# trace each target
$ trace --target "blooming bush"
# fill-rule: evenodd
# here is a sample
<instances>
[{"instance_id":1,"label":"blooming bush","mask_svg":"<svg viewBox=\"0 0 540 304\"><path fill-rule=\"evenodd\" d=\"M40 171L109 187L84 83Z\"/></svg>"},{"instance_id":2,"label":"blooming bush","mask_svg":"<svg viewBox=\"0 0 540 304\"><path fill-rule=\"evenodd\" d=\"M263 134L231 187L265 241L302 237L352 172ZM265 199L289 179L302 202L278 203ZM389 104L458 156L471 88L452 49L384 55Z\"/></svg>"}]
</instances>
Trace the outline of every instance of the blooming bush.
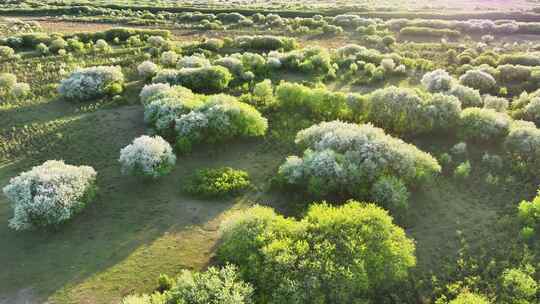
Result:
<instances>
[{"instance_id":1,"label":"blooming bush","mask_svg":"<svg viewBox=\"0 0 540 304\"><path fill-rule=\"evenodd\" d=\"M401 211L408 207L408 201L410 194L405 184L398 178L391 176L383 176L374 183L373 188L371 194L373 201L388 209L392 211Z\"/></svg>"},{"instance_id":2,"label":"blooming bush","mask_svg":"<svg viewBox=\"0 0 540 304\"><path fill-rule=\"evenodd\" d=\"M373 184L384 175L400 178L407 185L418 185L441 170L440 166L432 156L403 141L385 134L383 130L369 125L359 125L337 121L324 122L301 131L297 134L295 142L306 149L302 158L294 156L287 158L286 162L280 167L278 173L285 184L297 186L316 196L321 197L331 194L337 194L362 198L368 194Z\"/></svg>"},{"instance_id":3,"label":"blooming bush","mask_svg":"<svg viewBox=\"0 0 540 304\"><path fill-rule=\"evenodd\" d=\"M425 119L425 108L423 99L414 91L409 89L398 88L394 86L391 86L386 88L377 90L370 94L369 99L369 110L367 116L367 120L384 129L399 134L417 134L424 133L430 129Z\"/></svg>"},{"instance_id":4,"label":"blooming bush","mask_svg":"<svg viewBox=\"0 0 540 304\"><path fill-rule=\"evenodd\" d=\"M0 59L5 60L5 59L9 59L15 56L15 52L11 47L7 46L0 46Z\"/></svg>"},{"instance_id":5,"label":"blooming bush","mask_svg":"<svg viewBox=\"0 0 540 304\"><path fill-rule=\"evenodd\" d=\"M462 108L475 107L483 107L483 101L479 91L475 89L465 86L457 84L452 87L448 93L458 98L462 104Z\"/></svg>"},{"instance_id":6,"label":"blooming bush","mask_svg":"<svg viewBox=\"0 0 540 304\"><path fill-rule=\"evenodd\" d=\"M4 193L12 204L14 211L14 217L10 219L9 226L16 230L24 230L58 225L68 220L81 211L93 198L96 191L95 182L97 174L93 168L86 166L76 166L68 165L61 161L49 160L39 166L34 167L29 171L24 172L10 180L9 184L2 189Z\"/></svg>"},{"instance_id":7,"label":"blooming bush","mask_svg":"<svg viewBox=\"0 0 540 304\"><path fill-rule=\"evenodd\" d=\"M186 152L191 149L192 144L202 142L210 143L223 142L232 138L239 137L252 137L264 135L268 127L267 120L256 109L249 105L238 101L234 97L226 95L213 95L201 106L186 114L181 115L175 122L177 135L177 147L179 151Z\"/></svg>"},{"instance_id":8,"label":"blooming bush","mask_svg":"<svg viewBox=\"0 0 540 304\"><path fill-rule=\"evenodd\" d=\"M240 272L245 279L253 283L259 297L265 299L271 304L295 302L299 304L318 303L366 303L389 290L395 283L402 282L408 275L408 270L415 265L414 244L401 228L392 223L392 219L387 212L372 204L363 204L356 202L349 202L343 206L335 207L324 204L312 204L305 217L299 221L282 217L269 208L257 206L234 215L222 224L223 241L218 250L218 257L221 262L227 262L239 265ZM339 286L339 288L324 288L327 286Z\"/></svg>"},{"instance_id":9,"label":"blooming bush","mask_svg":"<svg viewBox=\"0 0 540 304\"><path fill-rule=\"evenodd\" d=\"M426 122L429 130L441 132L451 132L457 125L460 119L461 107L461 102L454 96L437 93L428 98L424 106L423 105L426 118Z\"/></svg>"},{"instance_id":10,"label":"blooming bush","mask_svg":"<svg viewBox=\"0 0 540 304\"><path fill-rule=\"evenodd\" d=\"M187 57L183 57L177 62L176 66L178 69L187 68L197 68L208 67L211 65L209 60L207 59L203 56L185 56Z\"/></svg>"},{"instance_id":11,"label":"blooming bush","mask_svg":"<svg viewBox=\"0 0 540 304\"><path fill-rule=\"evenodd\" d=\"M492 109L498 112L503 112L503 113L507 111L509 104L508 100L504 98L488 95L484 97L484 101L483 101L485 110L486 109Z\"/></svg>"},{"instance_id":12,"label":"blooming bush","mask_svg":"<svg viewBox=\"0 0 540 304\"><path fill-rule=\"evenodd\" d=\"M0 76L0 91L9 91L17 82L17 78L14 74L8 73L1 73Z\"/></svg>"},{"instance_id":13,"label":"blooming bush","mask_svg":"<svg viewBox=\"0 0 540 304\"><path fill-rule=\"evenodd\" d=\"M27 83L15 83L12 87L10 91L10 93L14 98L18 99L23 98L29 95L31 90L30 87Z\"/></svg>"},{"instance_id":14,"label":"blooming bush","mask_svg":"<svg viewBox=\"0 0 540 304\"><path fill-rule=\"evenodd\" d=\"M249 176L247 172L240 170L236 170L229 167L222 167L224 168L198 170L188 183L185 188L188 193L199 196L208 197L212 197L223 196L240 192L250 186Z\"/></svg>"},{"instance_id":15,"label":"blooming bush","mask_svg":"<svg viewBox=\"0 0 540 304\"><path fill-rule=\"evenodd\" d=\"M459 78L461 84L478 90L483 93L489 92L496 86L496 82L495 78L491 75L483 71L479 70L469 70L463 75Z\"/></svg>"},{"instance_id":16,"label":"blooming bush","mask_svg":"<svg viewBox=\"0 0 540 304\"><path fill-rule=\"evenodd\" d=\"M232 79L232 76L228 69L221 66L207 66L209 67L193 68L185 68L178 70L170 70L168 69L160 71L153 80L154 83L168 83L174 85L176 84L184 86L198 93L215 93L223 91L229 84Z\"/></svg>"},{"instance_id":17,"label":"blooming bush","mask_svg":"<svg viewBox=\"0 0 540 304\"><path fill-rule=\"evenodd\" d=\"M458 132L463 139L467 141L487 143L500 142L509 134L511 118L506 114L497 112L491 109L469 108L462 111L460 119Z\"/></svg>"},{"instance_id":18,"label":"blooming bush","mask_svg":"<svg viewBox=\"0 0 540 304\"><path fill-rule=\"evenodd\" d=\"M507 137L505 138L504 147L510 158L515 165L522 168L526 171L535 174L540 168L540 130L533 125L521 124L514 122Z\"/></svg>"},{"instance_id":19,"label":"blooming bush","mask_svg":"<svg viewBox=\"0 0 540 304\"><path fill-rule=\"evenodd\" d=\"M424 87L430 92L442 92L450 90L453 82L453 78L446 71L442 69L438 69L434 71L426 73L422 78L421 82Z\"/></svg>"},{"instance_id":20,"label":"blooming bush","mask_svg":"<svg viewBox=\"0 0 540 304\"><path fill-rule=\"evenodd\" d=\"M331 91L324 88L311 88L295 83L282 82L276 89L276 95L279 107L286 111L293 111L297 113L301 113L314 119L321 120L346 119L350 118L352 114L348 106L346 94Z\"/></svg>"},{"instance_id":21,"label":"blooming bush","mask_svg":"<svg viewBox=\"0 0 540 304\"><path fill-rule=\"evenodd\" d=\"M529 103L524 107L523 115L523 119L534 122L536 125L540 126L540 97L536 97L531 99Z\"/></svg>"},{"instance_id":22,"label":"blooming bush","mask_svg":"<svg viewBox=\"0 0 540 304\"><path fill-rule=\"evenodd\" d=\"M124 82L124 77L120 67L112 66L98 66L88 68L80 69L74 72L66 79L62 80L58 89L59 94L64 98L71 100L84 101L96 98L102 97L116 90L115 86L122 86Z\"/></svg>"},{"instance_id":23,"label":"blooming bush","mask_svg":"<svg viewBox=\"0 0 540 304\"><path fill-rule=\"evenodd\" d=\"M141 102L143 105L147 104L150 100L162 94L167 94L167 93L169 89L170 91L171 87L168 83L157 83L153 84L149 84L144 86L139 95Z\"/></svg>"},{"instance_id":24,"label":"blooming bush","mask_svg":"<svg viewBox=\"0 0 540 304\"><path fill-rule=\"evenodd\" d=\"M176 66L179 57L177 53L173 51L166 51L161 54L160 61L161 64L168 67L172 67Z\"/></svg>"},{"instance_id":25,"label":"blooming bush","mask_svg":"<svg viewBox=\"0 0 540 304\"><path fill-rule=\"evenodd\" d=\"M143 62L137 66L138 75L145 79L149 79L155 76L158 70L158 66L154 63L150 61L145 61Z\"/></svg>"},{"instance_id":26,"label":"blooming bush","mask_svg":"<svg viewBox=\"0 0 540 304\"><path fill-rule=\"evenodd\" d=\"M139 175L145 177L157 178L168 174L173 168L176 162L176 158L169 143L159 136L152 137L144 135L137 138L129 145L123 148L120 152L120 156L119 160L123 174L130 174Z\"/></svg>"},{"instance_id":27,"label":"blooming bush","mask_svg":"<svg viewBox=\"0 0 540 304\"><path fill-rule=\"evenodd\" d=\"M161 91L154 91L154 94L146 97L146 103L144 107L144 121L149 125L159 134L168 138L173 138L174 136L175 120L183 114L187 114L192 110L202 105L204 101L203 96L194 94L188 89L181 86L173 86Z\"/></svg>"}]
</instances>

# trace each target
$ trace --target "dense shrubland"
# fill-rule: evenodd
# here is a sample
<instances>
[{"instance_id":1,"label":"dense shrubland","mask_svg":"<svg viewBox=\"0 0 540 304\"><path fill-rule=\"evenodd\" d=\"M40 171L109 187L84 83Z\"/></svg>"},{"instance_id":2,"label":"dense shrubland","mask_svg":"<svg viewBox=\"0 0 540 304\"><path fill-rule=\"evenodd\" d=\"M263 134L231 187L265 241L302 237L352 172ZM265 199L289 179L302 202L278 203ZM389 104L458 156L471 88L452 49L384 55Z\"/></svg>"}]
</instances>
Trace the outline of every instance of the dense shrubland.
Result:
<instances>
[{"instance_id":1,"label":"dense shrubland","mask_svg":"<svg viewBox=\"0 0 540 304\"><path fill-rule=\"evenodd\" d=\"M75 137L68 128L89 116L142 108L147 135L131 135L111 156L122 173L156 179L152 185L175 181L174 195L235 202L240 210L251 199L281 204L279 210L300 220L285 218L266 206L247 209L225 220L214 266L203 272L184 272L176 278L161 276L157 293L126 297L123 303L343 303L356 301L416 303L420 297L427 303L537 303L539 276L532 265L537 265L538 197L533 198L529 190L538 186L536 173L540 167L540 64L535 44L511 44L504 42L505 34L538 33L538 25L522 22L473 20L457 21L367 18L352 14L331 16L294 17L257 13L145 12L89 7L82 20L93 20L114 11L102 21L161 26L171 29L230 31L227 35L181 44L166 30L117 28L95 33L45 34L35 25L20 23L20 31L0 33L0 111L4 112L5 129L0 132L1 161L35 156L39 161L58 142L67 147ZM75 167L51 160L11 180L4 190L15 211L9 225L16 230L57 226L82 210L95 194L95 171L88 167ZM488 249L475 263L458 252L456 266L445 260L426 261L426 251L452 259L457 248L436 221L417 223L418 218L440 216L441 223L448 224L446 216L459 216L460 223L447 229L469 229L470 221L487 221L497 227L486 232L476 226L475 254ZM243 163L222 164L221 152L244 145L258 150L238 153ZM451 245L434 250L422 235L428 228ZM215 158L216 169L192 168L206 157ZM49 108L73 115L59 120L40 122L53 116ZM323 43L306 47L311 41L352 42L332 49ZM415 267L415 246L411 237L419 237L419 267ZM309 201L326 199L336 204L312 204L304 209ZM124 177L121 182L137 185L143 181ZM246 164L253 153L262 164ZM395 216L399 225L407 228L407 237L388 214ZM500 249L494 244L508 242L508 248ZM370 203L346 202L349 198ZM221 166L248 168L244 171ZM172 177L157 179L174 171ZM62 99L85 103L64 103ZM281 35L299 35L298 39Z\"/></svg>"}]
</instances>

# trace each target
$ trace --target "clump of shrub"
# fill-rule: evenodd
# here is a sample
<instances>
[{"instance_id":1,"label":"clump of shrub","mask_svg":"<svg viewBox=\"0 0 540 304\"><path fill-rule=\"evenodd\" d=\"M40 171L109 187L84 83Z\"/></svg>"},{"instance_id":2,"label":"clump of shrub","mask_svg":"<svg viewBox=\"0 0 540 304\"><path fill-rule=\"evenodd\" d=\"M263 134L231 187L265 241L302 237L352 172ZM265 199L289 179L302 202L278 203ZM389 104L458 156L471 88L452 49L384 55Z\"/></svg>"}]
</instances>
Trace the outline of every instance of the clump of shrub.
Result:
<instances>
[{"instance_id":1,"label":"clump of shrub","mask_svg":"<svg viewBox=\"0 0 540 304\"><path fill-rule=\"evenodd\" d=\"M296 39L287 37L279 37L268 35L263 35L261 36L239 36L234 38L233 46L245 50L268 51L278 50L289 51L294 49L297 47L297 43Z\"/></svg>"},{"instance_id":2,"label":"clump of shrub","mask_svg":"<svg viewBox=\"0 0 540 304\"><path fill-rule=\"evenodd\" d=\"M487 298L481 295L469 292L470 291L462 291L456 298L449 302L449 304L488 304L490 303Z\"/></svg>"},{"instance_id":3,"label":"clump of shrub","mask_svg":"<svg viewBox=\"0 0 540 304\"><path fill-rule=\"evenodd\" d=\"M172 85L181 85L199 93L213 93L222 92L229 84L232 79L232 76L228 69L221 66L208 66L210 67L192 68L185 68L178 70L162 70L154 77L153 82L156 83L169 83Z\"/></svg>"},{"instance_id":4,"label":"clump of shrub","mask_svg":"<svg viewBox=\"0 0 540 304\"><path fill-rule=\"evenodd\" d=\"M129 145L123 148L120 152L120 156L119 161L121 165L122 174L130 174L144 177L157 178L169 174L172 170L176 162L176 158L169 143L159 136L151 137L144 135L137 138Z\"/></svg>"},{"instance_id":5,"label":"clump of shrub","mask_svg":"<svg viewBox=\"0 0 540 304\"><path fill-rule=\"evenodd\" d=\"M178 69L187 68L197 68L208 67L211 65L209 60L203 56L201 55L193 55L191 56L185 56L181 58L177 61L176 66Z\"/></svg>"},{"instance_id":6,"label":"clump of shrub","mask_svg":"<svg viewBox=\"0 0 540 304\"><path fill-rule=\"evenodd\" d=\"M480 70L469 70L459 78L461 84L478 90L483 93L487 93L493 90L496 85L496 81L494 77L484 71Z\"/></svg>"},{"instance_id":7,"label":"clump of shrub","mask_svg":"<svg viewBox=\"0 0 540 304\"><path fill-rule=\"evenodd\" d=\"M277 86L275 94L278 101L278 106L286 111L301 112L313 119L322 120L347 119L351 117L351 111L348 105L346 95L342 93L330 91L323 87L315 88L311 88L295 83L283 82Z\"/></svg>"},{"instance_id":8,"label":"clump of shrub","mask_svg":"<svg viewBox=\"0 0 540 304\"><path fill-rule=\"evenodd\" d=\"M502 296L502 300L506 303L526 304L535 302L538 287L536 282L532 276L531 278L531 273L534 273L534 268L529 265L527 265L524 270L517 268L506 269L501 276Z\"/></svg>"},{"instance_id":9,"label":"clump of shrub","mask_svg":"<svg viewBox=\"0 0 540 304\"><path fill-rule=\"evenodd\" d=\"M458 132L460 137L467 141L482 143L493 143L502 142L508 134L510 129L511 118L506 114L497 112L491 109L467 108L461 112Z\"/></svg>"},{"instance_id":10,"label":"clump of shrub","mask_svg":"<svg viewBox=\"0 0 540 304\"><path fill-rule=\"evenodd\" d=\"M150 61L145 61L143 62L137 66L138 75L145 79L150 79L155 76L158 71L158 66L154 63Z\"/></svg>"},{"instance_id":11,"label":"clump of shrub","mask_svg":"<svg viewBox=\"0 0 540 304\"><path fill-rule=\"evenodd\" d=\"M185 190L189 193L197 196L208 197L217 197L234 194L238 193L246 189L250 186L250 182L248 173L242 170L238 170L228 167L221 167L223 168L209 169L203 169L196 172L191 178L185 187Z\"/></svg>"},{"instance_id":12,"label":"clump of shrub","mask_svg":"<svg viewBox=\"0 0 540 304\"><path fill-rule=\"evenodd\" d=\"M483 104L484 104L484 108L488 109L492 109L498 112L500 112L505 113L509 107L509 103L507 99L500 97L498 97L489 95L484 97Z\"/></svg>"},{"instance_id":13,"label":"clump of shrub","mask_svg":"<svg viewBox=\"0 0 540 304\"><path fill-rule=\"evenodd\" d=\"M452 87L453 82L453 78L446 71L442 69L438 69L431 72L426 73L422 78L421 82L426 89L430 92L442 92L450 90Z\"/></svg>"},{"instance_id":14,"label":"clump of shrub","mask_svg":"<svg viewBox=\"0 0 540 304\"><path fill-rule=\"evenodd\" d=\"M305 217L299 221L282 217L269 208L257 206L237 214L222 224L223 241L218 251L218 257L220 261L238 265L243 278L253 283L259 297L267 299L268 303L288 303L292 298L297 303L350 303L356 301L372 300L377 295L383 294L407 278L409 269L415 265L414 244L401 228L392 223L392 219L386 211L372 204L365 204L351 201L341 207L333 207L326 204L317 204L311 205Z\"/></svg>"},{"instance_id":15,"label":"clump of shrub","mask_svg":"<svg viewBox=\"0 0 540 304\"><path fill-rule=\"evenodd\" d=\"M440 172L441 168L437 162L430 154L423 152L415 147L400 140L385 134L383 130L369 125L359 125L337 121L324 122L301 131L297 134L295 142L305 149L303 157L291 156L279 168L278 175L284 184L296 187L318 197L324 197L331 194L359 198L365 198L370 192L373 186L380 178L392 176L399 179L406 185L420 185L434 175Z\"/></svg>"},{"instance_id":16,"label":"clump of shrub","mask_svg":"<svg viewBox=\"0 0 540 304\"><path fill-rule=\"evenodd\" d=\"M462 108L475 107L483 107L483 101L479 91L475 89L463 85L457 84L450 89L448 93L458 98L462 104Z\"/></svg>"},{"instance_id":17,"label":"clump of shrub","mask_svg":"<svg viewBox=\"0 0 540 304\"><path fill-rule=\"evenodd\" d=\"M9 184L2 189L14 208L14 217L9 220L9 226L16 230L25 230L56 226L68 220L83 210L86 205L93 199L96 193L96 172L92 167L67 165L63 161L49 160L39 166L34 167L29 171L24 172L10 180Z\"/></svg>"},{"instance_id":18,"label":"clump of shrub","mask_svg":"<svg viewBox=\"0 0 540 304\"><path fill-rule=\"evenodd\" d=\"M111 94L116 94L121 92L124 81L124 77L121 68L116 66L96 66L98 67L93 67L76 70L66 79L62 80L58 89L59 95L68 100L79 101L85 101L105 96Z\"/></svg>"},{"instance_id":19,"label":"clump of shrub","mask_svg":"<svg viewBox=\"0 0 540 304\"><path fill-rule=\"evenodd\" d=\"M174 304L206 304L210 303L217 304L250 304L254 302L252 298L254 291L252 286L241 279L236 266L228 264L221 268L210 267L204 272L195 272L188 270L183 270L180 274L163 293L155 293L150 295L130 296L123 299L122 304L163 304L167 303Z\"/></svg>"},{"instance_id":20,"label":"clump of shrub","mask_svg":"<svg viewBox=\"0 0 540 304\"><path fill-rule=\"evenodd\" d=\"M504 142L504 148L516 168L520 168L527 172L534 174L540 169L540 130L533 125L522 123L514 122L510 129L510 131Z\"/></svg>"},{"instance_id":21,"label":"clump of shrub","mask_svg":"<svg viewBox=\"0 0 540 304\"><path fill-rule=\"evenodd\" d=\"M177 141L176 148L181 152L189 152L195 143L219 143L234 138L256 137L264 135L268 127L268 122L256 109L249 105L239 101L234 97L222 94L210 96L203 105L186 114L181 115L175 122L175 128L177 136Z\"/></svg>"},{"instance_id":22,"label":"clump of shrub","mask_svg":"<svg viewBox=\"0 0 540 304\"><path fill-rule=\"evenodd\" d=\"M181 86L171 86L167 84L153 84L145 86L141 92L141 99L144 105L144 122L151 126L154 131L167 138L174 138L175 121L183 114L187 114L192 110L201 106L204 102L204 96L194 94L191 90Z\"/></svg>"}]
</instances>

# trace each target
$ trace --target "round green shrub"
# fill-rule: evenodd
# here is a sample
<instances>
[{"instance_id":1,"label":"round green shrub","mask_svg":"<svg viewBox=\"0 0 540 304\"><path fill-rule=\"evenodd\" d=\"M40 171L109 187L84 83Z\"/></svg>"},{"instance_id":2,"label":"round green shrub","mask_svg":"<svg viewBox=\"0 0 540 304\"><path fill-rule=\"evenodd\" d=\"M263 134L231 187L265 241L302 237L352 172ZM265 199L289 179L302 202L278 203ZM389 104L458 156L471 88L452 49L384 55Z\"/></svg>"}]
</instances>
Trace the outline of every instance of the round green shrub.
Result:
<instances>
[{"instance_id":1,"label":"round green shrub","mask_svg":"<svg viewBox=\"0 0 540 304\"><path fill-rule=\"evenodd\" d=\"M398 283L407 278L409 269L415 265L414 244L401 228L392 223L392 219L386 211L372 204L365 204L351 201L340 207L333 207L326 204L312 204L303 220L288 219L276 214L272 209L258 206L237 214L222 224L223 239L217 255L220 261L238 265L243 278L253 283L259 297L272 304L283 303L350 303L365 301L386 293Z\"/></svg>"},{"instance_id":2,"label":"round green shrub","mask_svg":"<svg viewBox=\"0 0 540 304\"><path fill-rule=\"evenodd\" d=\"M205 197L216 197L239 193L240 192L246 189L250 186L250 182L248 173L242 170L238 170L228 167L222 167L224 168L198 170L190 179L185 187L185 191L193 195Z\"/></svg>"},{"instance_id":3,"label":"round green shrub","mask_svg":"<svg viewBox=\"0 0 540 304\"><path fill-rule=\"evenodd\" d=\"M467 141L485 143L491 143L503 141L510 131L511 118L506 114L497 112L491 109L467 108L461 112L458 132L461 138Z\"/></svg>"}]
</instances>

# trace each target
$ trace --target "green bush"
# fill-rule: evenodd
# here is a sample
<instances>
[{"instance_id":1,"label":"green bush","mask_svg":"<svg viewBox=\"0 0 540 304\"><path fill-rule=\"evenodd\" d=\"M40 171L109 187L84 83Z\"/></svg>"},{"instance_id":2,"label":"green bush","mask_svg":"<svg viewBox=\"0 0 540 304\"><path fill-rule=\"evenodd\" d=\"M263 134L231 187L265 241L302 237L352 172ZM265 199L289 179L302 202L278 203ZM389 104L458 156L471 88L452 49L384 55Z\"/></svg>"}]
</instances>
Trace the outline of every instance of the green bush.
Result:
<instances>
[{"instance_id":1,"label":"green bush","mask_svg":"<svg viewBox=\"0 0 540 304\"><path fill-rule=\"evenodd\" d=\"M362 303L379 295L386 295L395 284L403 281L408 275L408 270L415 265L414 244L405 234L403 230L392 223L392 219L387 212L372 204L364 204L352 201L340 207L333 207L323 203L311 205L305 217L299 221L288 219L276 214L272 209L258 206L236 215L222 224L223 240L217 254L220 261L233 263L239 266L243 278L253 283L256 289L258 297L263 303Z\"/></svg>"},{"instance_id":2,"label":"green bush","mask_svg":"<svg viewBox=\"0 0 540 304\"><path fill-rule=\"evenodd\" d=\"M469 161L467 161L460 164L455 168L454 173L454 177L457 179L461 180L465 180L469 178L471 171L471 165Z\"/></svg>"},{"instance_id":3,"label":"green bush","mask_svg":"<svg viewBox=\"0 0 540 304\"><path fill-rule=\"evenodd\" d=\"M510 129L511 118L506 114L497 112L491 109L467 108L461 112L458 132L461 138L467 141L485 143L498 143L503 141L509 133Z\"/></svg>"},{"instance_id":4,"label":"green bush","mask_svg":"<svg viewBox=\"0 0 540 304\"><path fill-rule=\"evenodd\" d=\"M426 27L421 27L412 26L408 27L405 27L400 30L401 35L419 36L426 37L435 37L440 38L444 37L453 38L461 37L461 33L459 31L450 29L437 29Z\"/></svg>"},{"instance_id":5,"label":"green bush","mask_svg":"<svg viewBox=\"0 0 540 304\"><path fill-rule=\"evenodd\" d=\"M391 176L383 176L376 181L373 186L372 193L373 201L379 204L389 210L393 212L400 212L408 208L408 201L410 194L405 184L398 178Z\"/></svg>"},{"instance_id":6,"label":"green bush","mask_svg":"<svg viewBox=\"0 0 540 304\"><path fill-rule=\"evenodd\" d=\"M250 186L250 182L248 173L242 170L238 170L228 167L222 167L224 168L210 169L205 169L197 171L191 178L185 187L185 189L189 194L205 197L216 197L239 193L240 192L246 189Z\"/></svg>"},{"instance_id":7,"label":"green bush","mask_svg":"<svg viewBox=\"0 0 540 304\"><path fill-rule=\"evenodd\" d=\"M303 113L309 117L316 120L328 120L339 119L346 120L351 118L351 110L348 106L346 95L339 92L334 92L321 87L317 88L311 88L295 83L282 82L276 89L275 93L278 101L278 106L285 111L293 111L297 113Z\"/></svg>"},{"instance_id":8,"label":"green bush","mask_svg":"<svg viewBox=\"0 0 540 304\"><path fill-rule=\"evenodd\" d=\"M217 93L221 92L228 87L229 83L232 79L232 75L227 68L220 66L208 66L210 67L188 68L177 70L161 70L154 78L153 83L166 82L172 85L181 85L199 93Z\"/></svg>"}]
</instances>

